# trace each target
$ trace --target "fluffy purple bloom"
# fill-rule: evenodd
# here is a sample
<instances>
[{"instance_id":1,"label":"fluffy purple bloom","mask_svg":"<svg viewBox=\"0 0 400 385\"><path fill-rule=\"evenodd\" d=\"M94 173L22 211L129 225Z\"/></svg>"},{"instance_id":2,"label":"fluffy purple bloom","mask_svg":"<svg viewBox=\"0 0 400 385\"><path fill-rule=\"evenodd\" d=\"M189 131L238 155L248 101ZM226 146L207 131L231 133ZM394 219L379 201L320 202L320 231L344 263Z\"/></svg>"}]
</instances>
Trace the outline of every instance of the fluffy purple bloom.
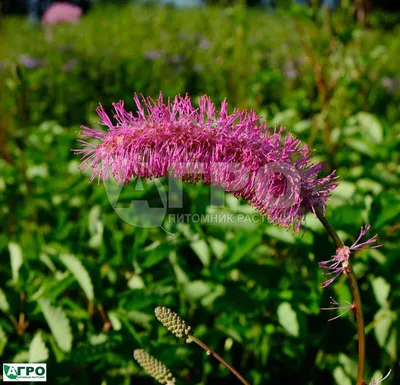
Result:
<instances>
[{"instance_id":1,"label":"fluffy purple bloom","mask_svg":"<svg viewBox=\"0 0 400 385\"><path fill-rule=\"evenodd\" d=\"M82 155L82 170L93 167L92 179L107 180L113 176L119 184L128 184L132 177L156 178L170 175L185 182L195 183L201 180L205 183L220 186L235 196L247 200L271 221L285 228L291 227L298 232L304 215L318 207L325 209L325 203L330 193L336 186L334 172L323 178L317 178L324 164L310 162L312 152L290 133L284 136L284 128L276 129L267 128L266 123L253 111L236 110L229 115L226 101L222 102L221 108L218 112L209 97L204 96L199 99L199 108L193 107L189 97L177 96L174 101L168 100L165 104L161 93L158 101L143 97L141 102L136 94L134 99L138 110L136 115L125 110L123 101L114 104L114 123L100 105L97 111L108 131L104 131L83 127L81 142L84 148L75 152ZM98 139L100 143L93 144L86 139Z\"/></svg>"},{"instance_id":2,"label":"fluffy purple bloom","mask_svg":"<svg viewBox=\"0 0 400 385\"><path fill-rule=\"evenodd\" d=\"M360 250L365 247L376 248L382 247L382 245L369 246L373 243L377 241L377 234L365 242L359 243L361 239L366 233L370 229L370 225L366 225L365 227L361 227L360 233L356 241L350 247L346 246L341 247L336 250L336 254L331 257L331 259L325 261L319 262L319 267L328 271L324 274L327 276L333 276L326 281L322 283L322 287L325 288L335 281L342 273L347 271L348 267L348 262L352 251L356 251Z\"/></svg>"}]
</instances>

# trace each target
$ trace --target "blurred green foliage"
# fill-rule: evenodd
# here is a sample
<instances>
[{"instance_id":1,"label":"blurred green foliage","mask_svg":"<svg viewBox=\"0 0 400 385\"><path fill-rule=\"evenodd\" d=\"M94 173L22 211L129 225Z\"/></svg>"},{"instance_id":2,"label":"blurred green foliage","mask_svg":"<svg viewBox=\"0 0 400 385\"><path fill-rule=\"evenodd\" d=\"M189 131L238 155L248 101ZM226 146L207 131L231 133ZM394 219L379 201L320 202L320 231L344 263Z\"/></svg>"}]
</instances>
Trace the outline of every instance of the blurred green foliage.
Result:
<instances>
[{"instance_id":1,"label":"blurred green foliage","mask_svg":"<svg viewBox=\"0 0 400 385\"><path fill-rule=\"evenodd\" d=\"M173 308L192 325L197 336L203 339L248 378L252 384L353 384L356 374L355 320L349 316L328 324L331 314L321 313L319 308L328 306L330 295L340 302L352 299L345 278L323 292L320 285L324 278L316 263L334 253L334 247L317 221L310 215L304 233L296 236L266 223L164 223L171 235L158 228L148 229L130 226L114 213L103 185L91 184L78 170L79 160L70 150L79 146L76 140L80 124L95 125L95 108L100 101L108 110L113 102L122 99L133 109L132 94L136 92L156 97L161 89L166 97L188 92L194 98L206 92L217 102L226 97L231 107L254 108L273 126L283 124L316 150L315 160L326 160L326 171L336 169L341 180L326 213L347 243L354 241L362 225L369 222L385 248L360 252L353 256L362 291L367 329L367 378L392 368L394 372L386 384L398 384L398 337L400 293L399 247L400 179L400 91L399 84L400 26L388 31L378 28L360 29L344 9L332 14L299 8L273 14L241 7L176 10L169 7L102 5L91 10L78 25L41 29L14 17L1 22L0 113L0 357L2 362L48 361L50 384L152 384L131 357L134 348L145 348L172 369L181 384L230 384L235 381L226 370L208 358L204 352L175 339L156 321L152 310L161 304ZM198 214L210 212L209 187L187 185L182 188L186 212ZM254 213L245 203L227 196L223 213ZM122 207L138 196L152 199L155 189L149 188L135 195L128 191Z\"/></svg>"}]
</instances>

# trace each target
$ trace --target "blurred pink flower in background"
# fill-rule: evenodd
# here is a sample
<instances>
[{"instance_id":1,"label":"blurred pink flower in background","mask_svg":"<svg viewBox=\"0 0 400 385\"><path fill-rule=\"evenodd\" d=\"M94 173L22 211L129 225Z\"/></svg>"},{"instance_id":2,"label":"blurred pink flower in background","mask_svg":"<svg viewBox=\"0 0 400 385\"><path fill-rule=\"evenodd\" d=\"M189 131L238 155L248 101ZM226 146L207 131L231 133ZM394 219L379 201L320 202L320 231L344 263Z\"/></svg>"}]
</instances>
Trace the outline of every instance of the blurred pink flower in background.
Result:
<instances>
[{"instance_id":1,"label":"blurred pink flower in background","mask_svg":"<svg viewBox=\"0 0 400 385\"><path fill-rule=\"evenodd\" d=\"M73 71L76 66L78 62L76 59L69 59L64 65L62 69L65 72L69 72Z\"/></svg>"},{"instance_id":2,"label":"blurred pink flower in background","mask_svg":"<svg viewBox=\"0 0 400 385\"><path fill-rule=\"evenodd\" d=\"M42 17L42 22L45 24L58 24L64 22L69 23L73 23L78 22L82 14L82 10L79 6L65 2L55 2L47 8L45 12Z\"/></svg>"},{"instance_id":3,"label":"blurred pink flower in background","mask_svg":"<svg viewBox=\"0 0 400 385\"><path fill-rule=\"evenodd\" d=\"M34 69L43 67L46 64L44 60L33 57L28 54L23 54L19 56L18 62L23 66L26 68L30 69Z\"/></svg>"}]
</instances>

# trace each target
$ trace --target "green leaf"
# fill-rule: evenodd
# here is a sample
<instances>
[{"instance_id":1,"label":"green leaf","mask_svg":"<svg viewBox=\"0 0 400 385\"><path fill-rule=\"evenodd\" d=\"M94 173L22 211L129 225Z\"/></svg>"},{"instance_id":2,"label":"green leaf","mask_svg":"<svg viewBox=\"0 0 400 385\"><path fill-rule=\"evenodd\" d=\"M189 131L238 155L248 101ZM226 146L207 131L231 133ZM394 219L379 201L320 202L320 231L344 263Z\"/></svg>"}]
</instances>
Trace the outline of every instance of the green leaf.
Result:
<instances>
[{"instance_id":1,"label":"green leaf","mask_svg":"<svg viewBox=\"0 0 400 385\"><path fill-rule=\"evenodd\" d=\"M352 383L351 379L348 376L344 371L342 367L336 367L333 372L333 376L335 380L336 384L341 385L351 385Z\"/></svg>"},{"instance_id":2,"label":"green leaf","mask_svg":"<svg viewBox=\"0 0 400 385\"><path fill-rule=\"evenodd\" d=\"M278 319L281 326L291 335L295 337L299 337L299 325L296 312L293 309L289 302L284 302L279 305L277 311Z\"/></svg>"},{"instance_id":3,"label":"green leaf","mask_svg":"<svg viewBox=\"0 0 400 385\"><path fill-rule=\"evenodd\" d=\"M269 124L274 127L275 126L280 126L282 125L288 127L294 126L294 125L299 123L299 115L296 109L287 109L276 114L274 116L270 121Z\"/></svg>"},{"instance_id":4,"label":"green leaf","mask_svg":"<svg viewBox=\"0 0 400 385\"><path fill-rule=\"evenodd\" d=\"M332 197L337 198L335 197L340 197L345 199L346 200L351 200L351 199L354 195L356 191L356 187L354 183L347 182L345 181L341 181L339 185L337 187L332 193Z\"/></svg>"},{"instance_id":5,"label":"green leaf","mask_svg":"<svg viewBox=\"0 0 400 385\"><path fill-rule=\"evenodd\" d=\"M162 261L166 259L168 257L168 253L164 253L164 254L157 252L151 252L153 253L149 253L145 260L140 266L141 267L144 269L150 268L158 264Z\"/></svg>"},{"instance_id":6,"label":"green leaf","mask_svg":"<svg viewBox=\"0 0 400 385\"><path fill-rule=\"evenodd\" d=\"M95 206L90 210L89 217L89 231L91 235L91 237L89 241L89 246L93 248L97 248L102 244L103 236L104 226L101 220L101 210L99 206Z\"/></svg>"},{"instance_id":7,"label":"green leaf","mask_svg":"<svg viewBox=\"0 0 400 385\"><path fill-rule=\"evenodd\" d=\"M347 138L346 143L349 147L355 151L360 153L361 154L372 157L375 155L376 151L375 146L371 143L367 143L364 141L359 139L353 138Z\"/></svg>"},{"instance_id":8,"label":"green leaf","mask_svg":"<svg viewBox=\"0 0 400 385\"><path fill-rule=\"evenodd\" d=\"M188 298L193 300L197 300L205 296L210 293L211 289L208 284L202 281L194 281L189 283L183 287Z\"/></svg>"},{"instance_id":9,"label":"green leaf","mask_svg":"<svg viewBox=\"0 0 400 385\"><path fill-rule=\"evenodd\" d=\"M114 312L109 312L108 314L113 330L117 331L121 330L122 326L121 322L118 317L118 315Z\"/></svg>"},{"instance_id":10,"label":"green leaf","mask_svg":"<svg viewBox=\"0 0 400 385\"><path fill-rule=\"evenodd\" d=\"M223 242L218 239L210 237L209 236L208 241L209 243L212 251L217 258L220 259L221 259L227 247L227 245Z\"/></svg>"},{"instance_id":11,"label":"green leaf","mask_svg":"<svg viewBox=\"0 0 400 385\"><path fill-rule=\"evenodd\" d=\"M397 330L396 328L393 324L392 326L389 337L388 336L387 342L384 348L387 353L388 353L394 363L397 359L397 347L398 343Z\"/></svg>"},{"instance_id":12,"label":"green leaf","mask_svg":"<svg viewBox=\"0 0 400 385\"><path fill-rule=\"evenodd\" d=\"M209 293L206 295L201 299L201 303L204 307L211 306L217 299L225 294L226 290L224 286L220 284L219 284Z\"/></svg>"},{"instance_id":13,"label":"green leaf","mask_svg":"<svg viewBox=\"0 0 400 385\"><path fill-rule=\"evenodd\" d=\"M94 300L94 291L92 282L89 274L86 269L78 258L72 255L65 254L60 255L60 259L76 279L90 301Z\"/></svg>"},{"instance_id":14,"label":"green leaf","mask_svg":"<svg viewBox=\"0 0 400 385\"><path fill-rule=\"evenodd\" d=\"M388 340L391 325L394 323L395 316L390 310L386 309L381 309L375 314L374 321L375 326L374 330L377 341L380 347L384 347Z\"/></svg>"},{"instance_id":15,"label":"green leaf","mask_svg":"<svg viewBox=\"0 0 400 385\"><path fill-rule=\"evenodd\" d=\"M303 120L298 122L293 126L292 130L296 135L300 135L311 131L312 127L312 121L310 120Z\"/></svg>"},{"instance_id":16,"label":"green leaf","mask_svg":"<svg viewBox=\"0 0 400 385\"><path fill-rule=\"evenodd\" d=\"M361 133L365 138L365 142L381 143L383 139L383 129L381 124L376 116L366 112L358 112L357 116L360 127Z\"/></svg>"},{"instance_id":17,"label":"green leaf","mask_svg":"<svg viewBox=\"0 0 400 385\"><path fill-rule=\"evenodd\" d=\"M59 348L64 352L68 352L71 350L73 337L69 322L63 310L59 307L55 307L51 305L49 300L44 298L39 300L39 304L46 320Z\"/></svg>"},{"instance_id":18,"label":"green leaf","mask_svg":"<svg viewBox=\"0 0 400 385\"><path fill-rule=\"evenodd\" d=\"M189 282L189 279L187 275L177 262L177 257L175 252L173 252L169 255L169 259L172 266L173 267L176 278L177 281L182 284L185 284Z\"/></svg>"},{"instance_id":19,"label":"green leaf","mask_svg":"<svg viewBox=\"0 0 400 385\"><path fill-rule=\"evenodd\" d=\"M386 307L387 305L387 301L390 291L390 284L382 277L378 277L374 279L373 278L372 284L373 290L377 301L381 307Z\"/></svg>"},{"instance_id":20,"label":"green leaf","mask_svg":"<svg viewBox=\"0 0 400 385\"><path fill-rule=\"evenodd\" d=\"M138 275L133 275L129 280L127 284L128 287L133 290L134 289L143 289L145 286L143 279Z\"/></svg>"},{"instance_id":21,"label":"green leaf","mask_svg":"<svg viewBox=\"0 0 400 385\"><path fill-rule=\"evenodd\" d=\"M276 239L285 243L291 244L295 244L296 240L294 236L289 232L288 231L278 227L273 226L270 226L266 227L265 232L269 237Z\"/></svg>"},{"instance_id":22,"label":"green leaf","mask_svg":"<svg viewBox=\"0 0 400 385\"><path fill-rule=\"evenodd\" d=\"M380 347L384 349L389 355L394 362L397 358L397 330L395 326L396 317L395 313L387 309L382 309L374 316L374 330L377 341Z\"/></svg>"},{"instance_id":23,"label":"green leaf","mask_svg":"<svg viewBox=\"0 0 400 385\"><path fill-rule=\"evenodd\" d=\"M172 245L162 243L157 241L147 247L143 251L145 257L144 261L139 266L145 269L150 268L156 265L162 261L166 259L173 249Z\"/></svg>"},{"instance_id":24,"label":"green leaf","mask_svg":"<svg viewBox=\"0 0 400 385\"><path fill-rule=\"evenodd\" d=\"M126 317L128 320L133 322L145 328L149 328L154 318L154 317L153 313L152 315L139 311L135 310L131 310L127 311L122 312Z\"/></svg>"},{"instance_id":25,"label":"green leaf","mask_svg":"<svg viewBox=\"0 0 400 385\"><path fill-rule=\"evenodd\" d=\"M15 284L18 280L20 267L22 266L23 259L21 247L17 244L12 242L10 242L8 246L10 255L12 274L13 280Z\"/></svg>"},{"instance_id":26,"label":"green leaf","mask_svg":"<svg viewBox=\"0 0 400 385\"><path fill-rule=\"evenodd\" d=\"M349 357L342 353L340 353L339 356L339 361L341 364L346 374L347 373L349 376L354 377L355 377L357 372L357 362Z\"/></svg>"},{"instance_id":27,"label":"green leaf","mask_svg":"<svg viewBox=\"0 0 400 385\"><path fill-rule=\"evenodd\" d=\"M47 360L49 356L49 352L43 340L42 335L39 331L32 340L30 344L29 351L29 362L42 362L47 361Z\"/></svg>"},{"instance_id":28,"label":"green leaf","mask_svg":"<svg viewBox=\"0 0 400 385\"><path fill-rule=\"evenodd\" d=\"M7 336L3 329L1 325L0 326L0 357L1 357L5 348L7 344L8 340Z\"/></svg>"},{"instance_id":29,"label":"green leaf","mask_svg":"<svg viewBox=\"0 0 400 385\"><path fill-rule=\"evenodd\" d=\"M1 288L0 289L0 310L6 313L9 311L10 307L5 294Z\"/></svg>"},{"instance_id":30,"label":"green leaf","mask_svg":"<svg viewBox=\"0 0 400 385\"><path fill-rule=\"evenodd\" d=\"M260 232L240 232L235 238L229 241L227 250L224 254L224 259L223 268L230 267L238 263L253 250L256 246L260 244L261 236Z\"/></svg>"},{"instance_id":31,"label":"green leaf","mask_svg":"<svg viewBox=\"0 0 400 385\"><path fill-rule=\"evenodd\" d=\"M389 193L385 191L376 197L372 204L370 213L369 218L370 223L373 223L375 228L380 228L385 224L389 222L395 221L400 211L400 195L395 193Z\"/></svg>"},{"instance_id":32,"label":"green leaf","mask_svg":"<svg viewBox=\"0 0 400 385\"><path fill-rule=\"evenodd\" d=\"M195 241L190 244L191 247L198 257L202 263L206 267L210 265L210 252L209 247L205 240L201 239Z\"/></svg>"},{"instance_id":33,"label":"green leaf","mask_svg":"<svg viewBox=\"0 0 400 385\"><path fill-rule=\"evenodd\" d=\"M29 361L29 352L26 350L21 350L23 351L18 351L18 353L12 358L12 362L16 363L27 362Z\"/></svg>"}]
</instances>

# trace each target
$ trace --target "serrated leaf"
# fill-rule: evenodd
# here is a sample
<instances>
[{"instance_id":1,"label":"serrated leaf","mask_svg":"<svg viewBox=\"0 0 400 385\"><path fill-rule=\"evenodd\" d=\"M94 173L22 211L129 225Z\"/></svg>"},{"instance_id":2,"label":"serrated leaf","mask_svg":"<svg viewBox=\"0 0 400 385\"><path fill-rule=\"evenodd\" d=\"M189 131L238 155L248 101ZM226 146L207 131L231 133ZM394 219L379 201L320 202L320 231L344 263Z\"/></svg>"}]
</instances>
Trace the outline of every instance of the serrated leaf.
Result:
<instances>
[{"instance_id":1,"label":"serrated leaf","mask_svg":"<svg viewBox=\"0 0 400 385\"><path fill-rule=\"evenodd\" d=\"M295 337L299 337L299 325L296 312L293 309L289 302L284 302L279 305L277 310L278 320L282 327L290 334Z\"/></svg>"},{"instance_id":2,"label":"serrated leaf","mask_svg":"<svg viewBox=\"0 0 400 385\"><path fill-rule=\"evenodd\" d=\"M373 290L377 301L381 307L386 307L387 305L387 301L390 291L390 284L382 277L378 277L374 279L373 278L372 284Z\"/></svg>"},{"instance_id":3,"label":"serrated leaf","mask_svg":"<svg viewBox=\"0 0 400 385\"><path fill-rule=\"evenodd\" d=\"M94 291L92 282L88 272L81 262L78 258L72 255L65 254L60 255L60 259L68 269L74 276L90 301L94 300Z\"/></svg>"},{"instance_id":4,"label":"serrated leaf","mask_svg":"<svg viewBox=\"0 0 400 385\"><path fill-rule=\"evenodd\" d=\"M30 343L29 352L29 362L35 363L36 362L42 362L47 361L47 360L49 356L49 352L43 340L42 335L41 333L37 333Z\"/></svg>"},{"instance_id":5,"label":"serrated leaf","mask_svg":"<svg viewBox=\"0 0 400 385\"><path fill-rule=\"evenodd\" d=\"M21 247L17 244L12 242L10 242L8 246L10 255L11 267L12 271L12 275L14 283L18 282L20 268L22 265L23 259Z\"/></svg>"},{"instance_id":6,"label":"serrated leaf","mask_svg":"<svg viewBox=\"0 0 400 385\"><path fill-rule=\"evenodd\" d=\"M70 352L72 345L72 334L69 322L64 312L61 308L52 306L49 300L45 299L40 299L39 304L46 320L59 348L65 352Z\"/></svg>"}]
</instances>

